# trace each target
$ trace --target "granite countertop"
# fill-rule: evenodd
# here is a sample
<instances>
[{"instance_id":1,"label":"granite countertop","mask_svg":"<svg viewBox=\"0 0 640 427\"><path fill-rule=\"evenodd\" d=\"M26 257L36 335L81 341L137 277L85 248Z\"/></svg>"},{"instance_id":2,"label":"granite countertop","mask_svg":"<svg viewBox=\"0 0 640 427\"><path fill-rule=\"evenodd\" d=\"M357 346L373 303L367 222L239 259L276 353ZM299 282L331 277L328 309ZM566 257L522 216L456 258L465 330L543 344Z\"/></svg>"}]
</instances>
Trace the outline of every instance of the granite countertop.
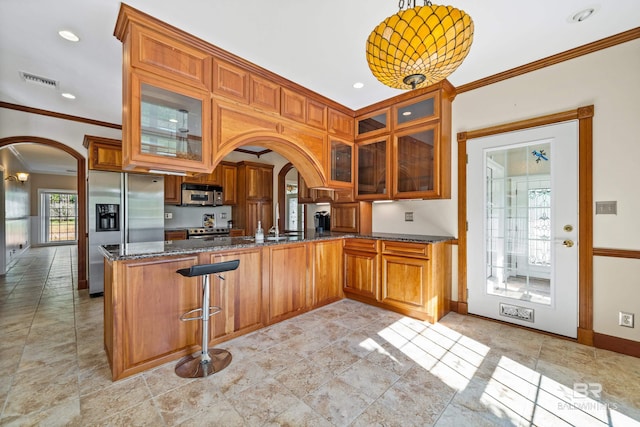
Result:
<instances>
[{"instance_id":1,"label":"granite countertop","mask_svg":"<svg viewBox=\"0 0 640 427\"><path fill-rule=\"evenodd\" d=\"M207 252L211 252L242 248L249 248L261 246L342 238L363 238L420 243L435 243L452 240L453 236L438 236L388 233L376 233L366 234L329 232L317 233L313 230L308 230L304 233L282 234L277 241L273 236L265 236L265 241L257 244L252 236L232 237L214 237L199 239L120 244L99 246L99 249L104 256L111 261L137 259L164 256L171 256Z\"/></svg>"}]
</instances>

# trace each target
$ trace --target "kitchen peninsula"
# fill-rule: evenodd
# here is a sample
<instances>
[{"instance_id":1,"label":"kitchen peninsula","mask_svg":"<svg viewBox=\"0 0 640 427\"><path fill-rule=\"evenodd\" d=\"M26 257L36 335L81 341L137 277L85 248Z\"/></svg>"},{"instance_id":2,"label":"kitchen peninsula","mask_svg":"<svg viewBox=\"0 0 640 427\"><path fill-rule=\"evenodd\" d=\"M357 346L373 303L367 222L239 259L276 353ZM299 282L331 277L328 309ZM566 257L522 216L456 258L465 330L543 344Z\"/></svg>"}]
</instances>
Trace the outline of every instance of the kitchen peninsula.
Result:
<instances>
[{"instance_id":1,"label":"kitchen peninsula","mask_svg":"<svg viewBox=\"0 0 640 427\"><path fill-rule=\"evenodd\" d=\"M346 297L434 322L449 311L451 280L451 237L378 233L368 234L320 233L310 232L276 237L268 235L263 243L257 243L250 237L234 237L112 245L101 246L105 261L104 323L105 327L104 342L112 373L112 379L117 380L198 351L199 322L181 322L177 319L183 313L200 306L201 288L198 281L176 274L176 270L196 265L240 259L239 269L224 274L225 281L212 277L211 304L222 307L222 312L211 317L209 342L214 345Z\"/></svg>"}]
</instances>

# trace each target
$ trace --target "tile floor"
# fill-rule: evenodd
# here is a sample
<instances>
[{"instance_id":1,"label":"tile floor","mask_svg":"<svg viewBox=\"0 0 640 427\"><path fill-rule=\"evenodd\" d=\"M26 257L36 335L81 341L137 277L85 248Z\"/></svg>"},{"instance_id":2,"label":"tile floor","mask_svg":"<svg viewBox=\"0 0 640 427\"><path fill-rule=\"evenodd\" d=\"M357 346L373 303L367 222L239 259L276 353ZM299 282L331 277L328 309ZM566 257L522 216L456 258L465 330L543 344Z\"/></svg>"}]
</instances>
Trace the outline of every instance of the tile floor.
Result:
<instances>
[{"instance_id":1,"label":"tile floor","mask_svg":"<svg viewBox=\"0 0 640 427\"><path fill-rule=\"evenodd\" d=\"M435 326L347 299L223 344L235 357L229 368L207 379L187 380L174 376L172 363L118 382L111 382L102 344L102 298L90 298L86 291L75 291L76 247L34 248L19 258L0 281L0 425L221 426L457 426L640 425L640 359L588 347L482 319L450 313Z\"/></svg>"}]
</instances>

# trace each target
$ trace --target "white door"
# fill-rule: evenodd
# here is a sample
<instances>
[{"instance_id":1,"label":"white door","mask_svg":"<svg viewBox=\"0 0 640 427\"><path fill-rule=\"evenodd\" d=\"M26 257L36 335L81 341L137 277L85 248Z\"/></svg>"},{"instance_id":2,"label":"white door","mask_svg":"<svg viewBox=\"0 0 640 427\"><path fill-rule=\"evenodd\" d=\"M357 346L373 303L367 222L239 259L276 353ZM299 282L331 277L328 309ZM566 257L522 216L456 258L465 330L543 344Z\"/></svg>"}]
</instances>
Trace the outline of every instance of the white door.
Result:
<instances>
[{"instance_id":1,"label":"white door","mask_svg":"<svg viewBox=\"0 0 640 427\"><path fill-rule=\"evenodd\" d=\"M577 337L578 308L578 121L571 121L558 124L475 139L467 141L468 162L467 167L467 267L468 311L474 314L497 319L570 337Z\"/></svg>"}]
</instances>

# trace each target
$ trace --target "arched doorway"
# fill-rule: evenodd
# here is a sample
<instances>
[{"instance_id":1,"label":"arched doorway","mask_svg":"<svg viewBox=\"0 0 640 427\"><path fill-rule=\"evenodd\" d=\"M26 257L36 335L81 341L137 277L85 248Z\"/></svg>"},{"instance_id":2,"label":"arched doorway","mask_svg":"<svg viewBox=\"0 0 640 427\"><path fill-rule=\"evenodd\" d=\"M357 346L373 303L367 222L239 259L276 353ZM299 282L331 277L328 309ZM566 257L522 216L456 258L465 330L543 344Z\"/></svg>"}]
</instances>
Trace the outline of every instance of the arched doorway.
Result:
<instances>
[{"instance_id":1,"label":"arched doorway","mask_svg":"<svg viewBox=\"0 0 640 427\"><path fill-rule=\"evenodd\" d=\"M65 144L50 139L39 137L19 136L0 138L0 149L12 144L21 143L30 143L41 144L62 150L75 158L77 163L77 171L78 223L78 289L87 289L86 264L86 244L87 244L86 231L86 160L84 156Z\"/></svg>"}]
</instances>

